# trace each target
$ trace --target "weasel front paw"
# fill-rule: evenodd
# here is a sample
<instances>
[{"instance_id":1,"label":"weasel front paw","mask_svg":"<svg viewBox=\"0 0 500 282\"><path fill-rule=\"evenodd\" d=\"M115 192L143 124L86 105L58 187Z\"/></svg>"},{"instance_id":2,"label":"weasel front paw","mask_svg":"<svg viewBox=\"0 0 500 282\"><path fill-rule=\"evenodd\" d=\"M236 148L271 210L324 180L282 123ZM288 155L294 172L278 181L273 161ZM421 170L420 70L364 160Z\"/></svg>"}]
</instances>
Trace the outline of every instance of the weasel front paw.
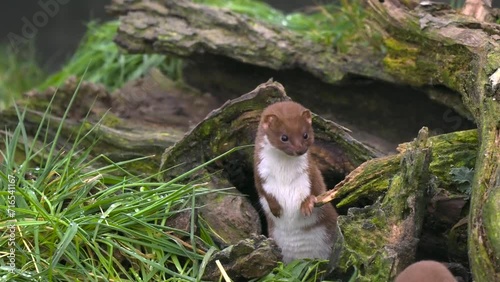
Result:
<instances>
[{"instance_id":1,"label":"weasel front paw","mask_svg":"<svg viewBox=\"0 0 500 282\"><path fill-rule=\"evenodd\" d=\"M282 210L280 206L274 207L271 206L270 209L271 213L277 218L279 218L281 216L281 212Z\"/></svg>"},{"instance_id":2,"label":"weasel front paw","mask_svg":"<svg viewBox=\"0 0 500 282\"><path fill-rule=\"evenodd\" d=\"M303 202L301 204L301 213L305 216L309 216L311 215L313 211L314 205L317 201L316 197L313 195L309 195L309 196L305 198Z\"/></svg>"}]
</instances>

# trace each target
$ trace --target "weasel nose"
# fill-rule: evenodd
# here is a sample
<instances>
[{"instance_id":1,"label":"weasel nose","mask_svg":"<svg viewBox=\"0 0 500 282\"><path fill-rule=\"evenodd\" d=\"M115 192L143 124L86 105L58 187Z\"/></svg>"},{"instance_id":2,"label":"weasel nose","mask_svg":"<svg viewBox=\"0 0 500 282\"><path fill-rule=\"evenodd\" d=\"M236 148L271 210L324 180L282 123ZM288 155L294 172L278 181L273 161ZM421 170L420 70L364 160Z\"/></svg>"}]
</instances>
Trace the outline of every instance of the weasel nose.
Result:
<instances>
[{"instance_id":1,"label":"weasel nose","mask_svg":"<svg viewBox=\"0 0 500 282\"><path fill-rule=\"evenodd\" d=\"M295 151L298 156L302 155L306 153L308 148L306 147L300 147L295 150L297 151Z\"/></svg>"}]
</instances>

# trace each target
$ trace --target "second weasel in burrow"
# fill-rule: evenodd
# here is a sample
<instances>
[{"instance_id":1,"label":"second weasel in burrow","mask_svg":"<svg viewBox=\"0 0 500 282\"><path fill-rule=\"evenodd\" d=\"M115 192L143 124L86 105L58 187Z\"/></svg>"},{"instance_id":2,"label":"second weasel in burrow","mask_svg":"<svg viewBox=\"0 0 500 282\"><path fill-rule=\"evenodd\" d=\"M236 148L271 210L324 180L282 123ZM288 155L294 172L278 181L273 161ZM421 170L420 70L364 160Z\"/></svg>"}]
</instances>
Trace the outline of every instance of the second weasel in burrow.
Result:
<instances>
[{"instance_id":1,"label":"second weasel in burrow","mask_svg":"<svg viewBox=\"0 0 500 282\"><path fill-rule=\"evenodd\" d=\"M332 205L328 204L315 208L316 196L326 192L326 187L322 176L312 157L309 149L314 141L311 112L298 103L286 101L273 104L267 107L262 113L255 142L254 163L255 184L268 224L268 235L275 240L282 251L283 261L287 263L295 259L306 258L329 259L332 253L332 247L335 239L337 219L337 213Z\"/></svg>"},{"instance_id":2,"label":"second weasel in burrow","mask_svg":"<svg viewBox=\"0 0 500 282\"><path fill-rule=\"evenodd\" d=\"M457 281L451 272L442 264L436 261L424 260L415 263L409 266L396 277L395 282L418 282L422 281L429 282L455 282Z\"/></svg>"}]
</instances>

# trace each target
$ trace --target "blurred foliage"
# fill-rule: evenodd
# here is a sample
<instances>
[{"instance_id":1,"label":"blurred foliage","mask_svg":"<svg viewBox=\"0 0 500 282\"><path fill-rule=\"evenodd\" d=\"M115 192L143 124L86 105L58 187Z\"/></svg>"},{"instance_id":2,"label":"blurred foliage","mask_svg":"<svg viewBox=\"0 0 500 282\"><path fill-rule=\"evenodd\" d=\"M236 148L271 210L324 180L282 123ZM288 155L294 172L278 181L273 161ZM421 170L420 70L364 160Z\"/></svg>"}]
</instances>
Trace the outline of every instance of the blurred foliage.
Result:
<instances>
[{"instance_id":1,"label":"blurred foliage","mask_svg":"<svg viewBox=\"0 0 500 282\"><path fill-rule=\"evenodd\" d=\"M0 110L11 104L14 99L20 96L20 94L28 90L42 82L46 75L39 67L35 59L35 53L33 45L31 43L27 48L14 50L8 46L0 46Z\"/></svg>"},{"instance_id":2,"label":"blurred foliage","mask_svg":"<svg viewBox=\"0 0 500 282\"><path fill-rule=\"evenodd\" d=\"M456 9L460 9L464 6L465 2L465 0L449 0L449 3L452 8Z\"/></svg>"},{"instance_id":3,"label":"blurred foliage","mask_svg":"<svg viewBox=\"0 0 500 282\"><path fill-rule=\"evenodd\" d=\"M119 21L113 21L102 24L94 22L89 23L87 32L79 47L69 62L65 65L61 71L49 77L39 88L44 89L50 86L56 86L62 84L70 75L79 75L83 73L87 67L86 80L91 82L104 84L111 91L120 87L126 82L140 77L148 73L151 68L157 67L172 79L176 80L180 78L181 60L179 59L156 54L127 54L120 50L113 40L119 25Z\"/></svg>"},{"instance_id":4,"label":"blurred foliage","mask_svg":"<svg viewBox=\"0 0 500 282\"><path fill-rule=\"evenodd\" d=\"M36 62L34 48L30 48L17 52L7 47L0 47L0 74L0 111L4 108L22 93L31 89L36 88L43 90L51 86L59 86L71 76L78 76L84 73L87 68L86 80L105 85L107 89L111 91L120 87L126 82L143 76L148 73L150 69L157 68L174 80L179 80L181 76L182 61L177 58L154 54L126 54L113 41L120 21L113 21L102 24L92 22L88 24L88 29L77 50L71 58L59 72L48 76L40 69Z\"/></svg>"}]
</instances>

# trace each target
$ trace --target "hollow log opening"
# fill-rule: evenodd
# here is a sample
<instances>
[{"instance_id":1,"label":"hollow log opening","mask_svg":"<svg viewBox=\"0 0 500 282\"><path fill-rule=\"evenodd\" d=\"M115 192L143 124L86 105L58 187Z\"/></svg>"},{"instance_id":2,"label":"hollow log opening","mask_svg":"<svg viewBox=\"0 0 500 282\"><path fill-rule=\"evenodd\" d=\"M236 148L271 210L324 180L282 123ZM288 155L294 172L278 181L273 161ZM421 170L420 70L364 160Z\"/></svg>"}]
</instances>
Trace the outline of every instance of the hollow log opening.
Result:
<instances>
[{"instance_id":1,"label":"hollow log opening","mask_svg":"<svg viewBox=\"0 0 500 282\"><path fill-rule=\"evenodd\" d=\"M185 81L190 85L210 94L221 101L235 98L270 78L280 82L285 87L288 96L309 108L316 113L349 128L353 137L385 154L395 153L398 144L412 140L422 126L428 126L432 135L446 133L475 128L475 124L452 108L445 106L432 98L432 93L444 93L452 99L460 100L459 95L439 86L425 89L419 89L404 85L398 85L357 76L349 76L338 84L334 85L323 82L312 75L299 69L293 69L278 71L239 62L226 57L211 55L195 56L186 64L183 72Z\"/></svg>"},{"instance_id":2,"label":"hollow log opening","mask_svg":"<svg viewBox=\"0 0 500 282\"><path fill-rule=\"evenodd\" d=\"M470 202L462 197L451 197L444 195L435 195L431 200L427 207L427 212L423 224L422 233L417 247L416 260L426 260L430 259L438 261L445 261L450 262L448 266L455 276L465 277L465 281L473 281L469 270L469 260L467 252L467 225L466 221L469 210Z\"/></svg>"}]
</instances>

